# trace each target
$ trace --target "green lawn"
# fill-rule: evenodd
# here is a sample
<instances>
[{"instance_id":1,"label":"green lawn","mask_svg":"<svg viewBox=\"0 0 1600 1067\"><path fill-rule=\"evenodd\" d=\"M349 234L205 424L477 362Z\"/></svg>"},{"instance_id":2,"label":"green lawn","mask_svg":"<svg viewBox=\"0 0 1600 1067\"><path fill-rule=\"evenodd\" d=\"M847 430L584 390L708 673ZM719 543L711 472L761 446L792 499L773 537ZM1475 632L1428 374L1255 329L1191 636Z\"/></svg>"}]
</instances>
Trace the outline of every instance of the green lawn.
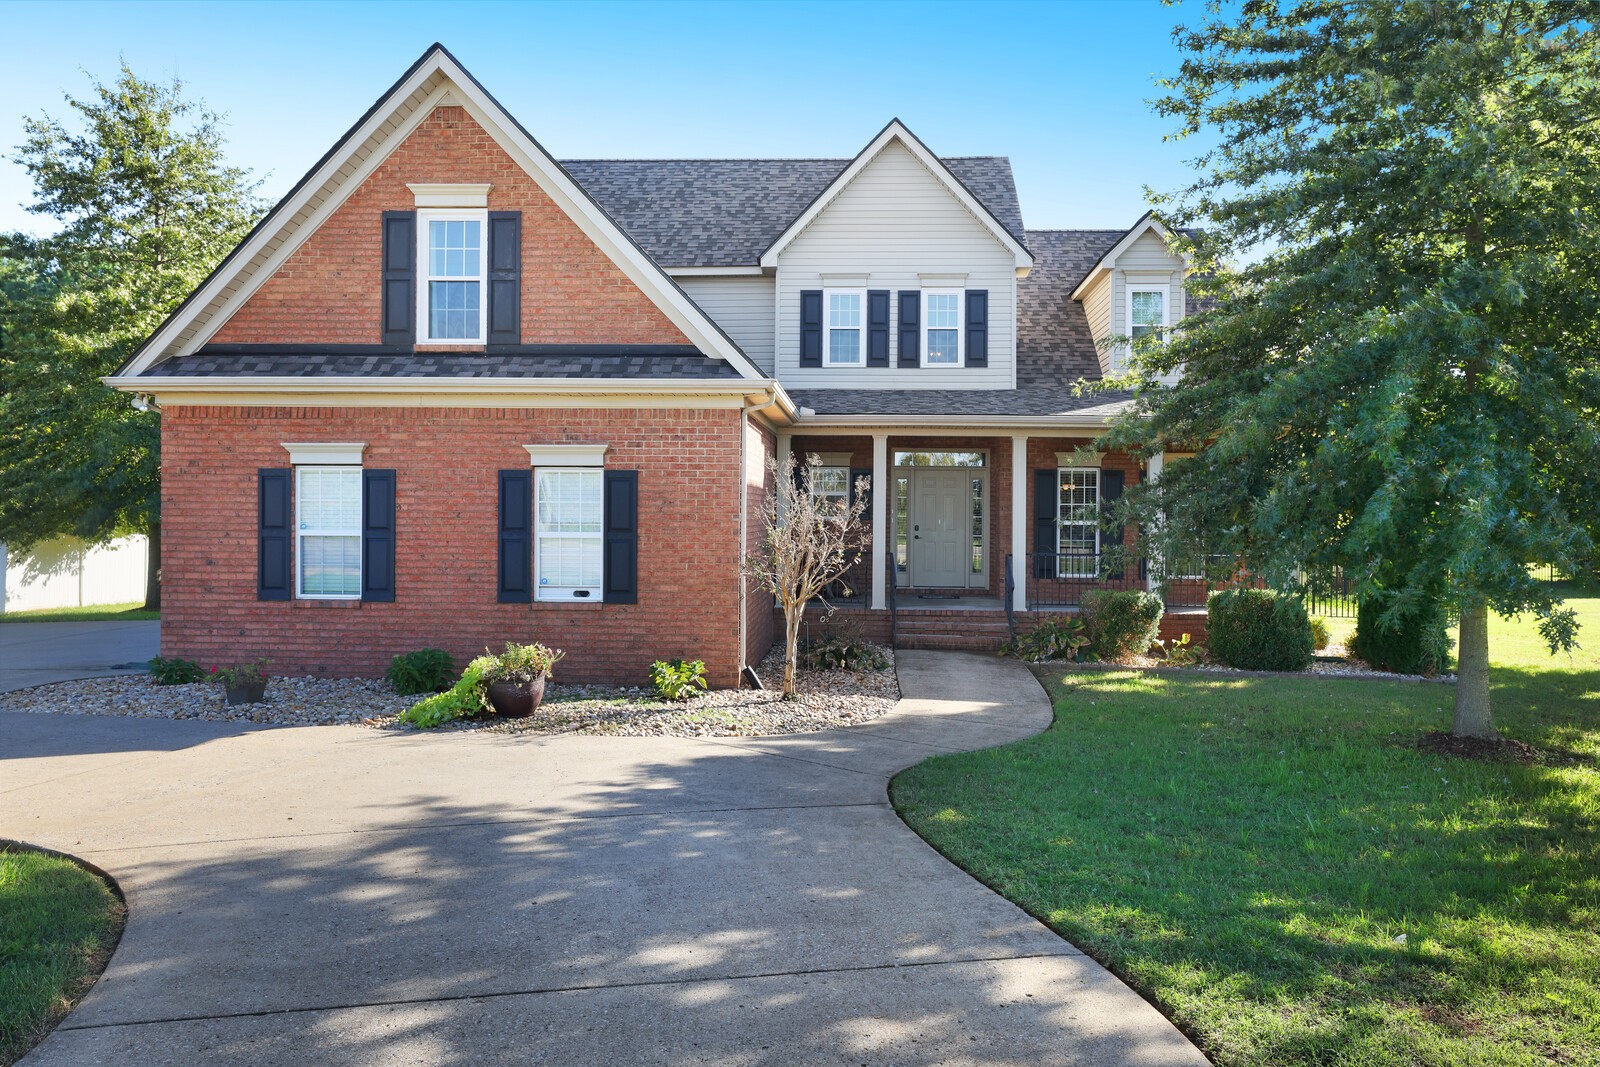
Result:
<instances>
[{"instance_id":1,"label":"green lawn","mask_svg":"<svg viewBox=\"0 0 1600 1067\"><path fill-rule=\"evenodd\" d=\"M102 880L63 858L21 851L0 851L0 1064L12 1064L37 1042L92 984L120 936L124 913L121 902Z\"/></svg>"},{"instance_id":2,"label":"green lawn","mask_svg":"<svg viewBox=\"0 0 1600 1067\"><path fill-rule=\"evenodd\" d=\"M121 604L55 609L46 609L0 613L0 623L21 622L99 621L142 621L159 619L159 612L144 610L142 601Z\"/></svg>"},{"instance_id":3,"label":"green lawn","mask_svg":"<svg viewBox=\"0 0 1600 1067\"><path fill-rule=\"evenodd\" d=\"M1420 1065L1600 1064L1600 654L1600 597L1570 601L1584 616L1586 650L1552 660L1530 620L1496 622L1491 635L1497 724L1508 735L1564 753L1545 765L1491 765L1420 753L1412 745L1427 730L1448 729L1452 689L1444 685L1376 681L1083 674L1039 668L1056 702L1056 725L1043 735L999 749L930 760L895 779L892 799L910 824L948 856L1103 962L1166 1011L1219 1065Z\"/></svg>"}]
</instances>

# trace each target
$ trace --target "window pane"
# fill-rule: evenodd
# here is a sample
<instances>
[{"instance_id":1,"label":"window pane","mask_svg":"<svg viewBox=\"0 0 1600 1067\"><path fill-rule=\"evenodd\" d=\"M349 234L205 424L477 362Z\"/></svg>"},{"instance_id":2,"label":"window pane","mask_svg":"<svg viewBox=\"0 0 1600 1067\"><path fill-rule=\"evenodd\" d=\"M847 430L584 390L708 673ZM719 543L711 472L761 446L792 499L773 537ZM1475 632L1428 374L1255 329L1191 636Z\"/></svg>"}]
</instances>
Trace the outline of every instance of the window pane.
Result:
<instances>
[{"instance_id":1,"label":"window pane","mask_svg":"<svg viewBox=\"0 0 1600 1067\"><path fill-rule=\"evenodd\" d=\"M453 338L474 339L479 336L479 314L480 282L435 282L429 284L429 338L434 339L449 339Z\"/></svg>"},{"instance_id":2,"label":"window pane","mask_svg":"<svg viewBox=\"0 0 1600 1067\"><path fill-rule=\"evenodd\" d=\"M848 469L841 467L811 467L810 472L810 486L814 495L831 496L848 495L849 476Z\"/></svg>"},{"instance_id":3,"label":"window pane","mask_svg":"<svg viewBox=\"0 0 1600 1067\"><path fill-rule=\"evenodd\" d=\"M1097 552L1097 537L1100 515L1098 492L1099 484L1099 471L1092 469L1067 469L1059 472L1060 482L1060 552L1066 554L1080 554L1092 556ZM1091 560L1081 565L1064 563L1061 572L1064 576L1076 575L1091 576L1096 573L1097 568Z\"/></svg>"},{"instance_id":4,"label":"window pane","mask_svg":"<svg viewBox=\"0 0 1600 1067\"><path fill-rule=\"evenodd\" d=\"M303 468L298 471L298 524L301 531L359 533L361 528L361 471L359 467L341 468Z\"/></svg>"},{"instance_id":5,"label":"window pane","mask_svg":"<svg viewBox=\"0 0 1600 1067\"><path fill-rule=\"evenodd\" d=\"M482 226L479 220L430 220L428 228L428 252L429 274L434 277L477 277L480 273L481 237Z\"/></svg>"},{"instance_id":6,"label":"window pane","mask_svg":"<svg viewBox=\"0 0 1600 1067\"><path fill-rule=\"evenodd\" d=\"M1164 323L1163 308L1165 294L1159 291L1135 291L1132 295L1132 325L1136 328L1141 326L1148 327L1160 327Z\"/></svg>"},{"instance_id":7,"label":"window pane","mask_svg":"<svg viewBox=\"0 0 1600 1067\"><path fill-rule=\"evenodd\" d=\"M598 588L602 580L602 538L595 537L541 537L538 542L537 570L540 588Z\"/></svg>"},{"instance_id":8,"label":"window pane","mask_svg":"<svg viewBox=\"0 0 1600 1067\"><path fill-rule=\"evenodd\" d=\"M829 356L830 363L859 363L861 359L860 348L860 332L855 330L830 329Z\"/></svg>"},{"instance_id":9,"label":"window pane","mask_svg":"<svg viewBox=\"0 0 1600 1067\"><path fill-rule=\"evenodd\" d=\"M927 350L924 361L928 364L955 364L959 362L959 354L958 345L959 331L952 329L929 329L927 333Z\"/></svg>"},{"instance_id":10,"label":"window pane","mask_svg":"<svg viewBox=\"0 0 1600 1067\"><path fill-rule=\"evenodd\" d=\"M929 294L926 299L927 303L927 324L930 329L958 329L960 325L959 318L959 296L955 294Z\"/></svg>"},{"instance_id":11,"label":"window pane","mask_svg":"<svg viewBox=\"0 0 1600 1067\"><path fill-rule=\"evenodd\" d=\"M602 494L602 474L600 470L555 470L539 470L536 484L537 518L537 532L541 534L599 534L602 530L603 511Z\"/></svg>"},{"instance_id":12,"label":"window pane","mask_svg":"<svg viewBox=\"0 0 1600 1067\"><path fill-rule=\"evenodd\" d=\"M980 452L931 451L896 451L894 455L894 466L945 467L985 467L985 455Z\"/></svg>"},{"instance_id":13,"label":"window pane","mask_svg":"<svg viewBox=\"0 0 1600 1067\"><path fill-rule=\"evenodd\" d=\"M360 536L302 536L301 541L301 594L313 596L357 596L361 595L360 548Z\"/></svg>"},{"instance_id":14,"label":"window pane","mask_svg":"<svg viewBox=\"0 0 1600 1067\"><path fill-rule=\"evenodd\" d=\"M861 298L859 293L839 294L829 295L829 327L856 328L861 325Z\"/></svg>"},{"instance_id":15,"label":"window pane","mask_svg":"<svg viewBox=\"0 0 1600 1067\"><path fill-rule=\"evenodd\" d=\"M983 480L976 477L971 480L972 494L971 538L972 542L972 572L979 575L983 569Z\"/></svg>"}]
</instances>

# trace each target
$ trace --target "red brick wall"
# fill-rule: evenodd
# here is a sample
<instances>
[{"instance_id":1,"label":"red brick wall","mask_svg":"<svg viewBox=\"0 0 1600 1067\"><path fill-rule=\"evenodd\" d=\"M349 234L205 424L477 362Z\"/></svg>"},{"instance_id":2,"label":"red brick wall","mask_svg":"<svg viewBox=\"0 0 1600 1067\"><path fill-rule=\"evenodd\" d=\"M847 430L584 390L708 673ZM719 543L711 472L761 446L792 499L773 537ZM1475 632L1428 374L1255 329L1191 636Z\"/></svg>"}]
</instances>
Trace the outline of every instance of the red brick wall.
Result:
<instances>
[{"instance_id":1,"label":"red brick wall","mask_svg":"<svg viewBox=\"0 0 1600 1067\"><path fill-rule=\"evenodd\" d=\"M713 686L735 685L747 642L739 630L740 414L735 410L169 407L163 413L163 653L214 664L266 657L274 674L379 675L397 653L428 646L445 648L459 661L509 640L546 642L569 652L556 675L563 680L642 683L653 658L704 658ZM497 604L497 470L528 467L525 444L608 443L607 467L639 470L639 596L637 604ZM396 469L396 601L384 604L337 601L256 601L257 470L290 466L282 442L365 441L365 466Z\"/></svg>"},{"instance_id":2,"label":"red brick wall","mask_svg":"<svg viewBox=\"0 0 1600 1067\"><path fill-rule=\"evenodd\" d=\"M461 107L439 107L424 120L212 338L215 343L303 343L374 344L380 342L380 219L384 210L413 210L414 198L406 183L490 183L489 210L521 210L523 231L521 331L523 343L687 343L685 337Z\"/></svg>"}]
</instances>

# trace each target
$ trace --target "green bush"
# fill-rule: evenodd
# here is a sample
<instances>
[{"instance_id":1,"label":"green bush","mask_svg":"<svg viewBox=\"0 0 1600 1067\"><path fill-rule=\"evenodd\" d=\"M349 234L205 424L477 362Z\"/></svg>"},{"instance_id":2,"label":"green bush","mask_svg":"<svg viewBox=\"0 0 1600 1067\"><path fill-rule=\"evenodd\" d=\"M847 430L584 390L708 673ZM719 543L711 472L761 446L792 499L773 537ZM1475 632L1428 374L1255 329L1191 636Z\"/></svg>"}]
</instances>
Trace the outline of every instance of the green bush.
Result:
<instances>
[{"instance_id":1,"label":"green bush","mask_svg":"<svg viewBox=\"0 0 1600 1067\"><path fill-rule=\"evenodd\" d=\"M1100 659L1115 662L1123 662L1148 652L1157 638L1163 607L1161 599L1152 593L1142 590L1096 590L1083 595L1080 609L1087 637L1094 652Z\"/></svg>"},{"instance_id":2,"label":"green bush","mask_svg":"<svg viewBox=\"0 0 1600 1067\"><path fill-rule=\"evenodd\" d=\"M565 657L564 651L552 649L539 643L525 645L507 641L503 654L495 655L485 650L485 656L479 658L486 662L482 675L485 684L499 682L528 683L543 677L552 676L555 665Z\"/></svg>"},{"instance_id":3,"label":"green bush","mask_svg":"<svg viewBox=\"0 0 1600 1067\"><path fill-rule=\"evenodd\" d=\"M1313 647L1314 651L1321 651L1327 648L1331 641L1331 628L1327 618L1320 616L1314 616L1309 619L1312 636Z\"/></svg>"},{"instance_id":4,"label":"green bush","mask_svg":"<svg viewBox=\"0 0 1600 1067\"><path fill-rule=\"evenodd\" d=\"M1034 629L1003 645L1000 654L1011 655L1028 662L1043 662L1053 660L1078 660L1089 643L1083 622L1073 616L1054 616L1039 620Z\"/></svg>"},{"instance_id":5,"label":"green bush","mask_svg":"<svg viewBox=\"0 0 1600 1067\"><path fill-rule=\"evenodd\" d=\"M420 728L433 728L456 719L474 716L489 708L483 676L485 671L497 664L498 658L492 655L474 658L454 686L447 691L427 697L400 714L400 719Z\"/></svg>"},{"instance_id":6,"label":"green bush","mask_svg":"<svg viewBox=\"0 0 1600 1067\"><path fill-rule=\"evenodd\" d=\"M385 676L398 693L405 695L440 692L450 688L454 672L452 659L448 653L436 648L426 648L394 656Z\"/></svg>"},{"instance_id":7,"label":"green bush","mask_svg":"<svg viewBox=\"0 0 1600 1067\"><path fill-rule=\"evenodd\" d=\"M704 675L706 666L703 661L685 661L679 657L669 661L656 660L649 669L650 682L659 698L666 701L687 701L699 690L704 690L708 688Z\"/></svg>"},{"instance_id":8,"label":"green bush","mask_svg":"<svg viewBox=\"0 0 1600 1067\"><path fill-rule=\"evenodd\" d=\"M197 683L206 679L207 673L198 663L175 657L170 658L157 656L148 662L148 669L154 681L159 685L176 685Z\"/></svg>"},{"instance_id":9,"label":"green bush","mask_svg":"<svg viewBox=\"0 0 1600 1067\"><path fill-rule=\"evenodd\" d=\"M1381 592L1363 599L1359 605L1357 624L1350 650L1355 656L1372 666L1397 673L1432 675L1448 668L1450 656L1447 614L1441 605L1433 603L1404 614L1386 628L1382 618L1396 603L1397 593Z\"/></svg>"},{"instance_id":10,"label":"green bush","mask_svg":"<svg viewBox=\"0 0 1600 1067\"><path fill-rule=\"evenodd\" d=\"M799 662L805 669L817 671L830 670L860 671L865 670L882 670L888 667L888 660L879 649L866 639L863 628L854 620L840 617L820 641L807 642L800 651Z\"/></svg>"},{"instance_id":11,"label":"green bush","mask_svg":"<svg viewBox=\"0 0 1600 1067\"><path fill-rule=\"evenodd\" d=\"M1298 599L1262 589L1233 589L1212 593L1208 599L1209 653L1219 662L1239 669L1277 671L1302 671L1311 664L1313 647L1312 627L1303 604Z\"/></svg>"}]
</instances>

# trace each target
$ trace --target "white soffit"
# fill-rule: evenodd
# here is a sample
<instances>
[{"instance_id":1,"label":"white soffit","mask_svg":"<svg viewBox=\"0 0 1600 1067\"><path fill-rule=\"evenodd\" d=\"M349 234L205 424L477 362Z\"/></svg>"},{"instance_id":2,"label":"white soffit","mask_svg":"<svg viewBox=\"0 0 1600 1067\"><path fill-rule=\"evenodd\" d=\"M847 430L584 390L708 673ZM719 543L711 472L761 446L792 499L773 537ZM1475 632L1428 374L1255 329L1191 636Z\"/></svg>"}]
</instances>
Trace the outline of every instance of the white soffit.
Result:
<instances>
[{"instance_id":1,"label":"white soffit","mask_svg":"<svg viewBox=\"0 0 1600 1067\"><path fill-rule=\"evenodd\" d=\"M325 442L293 443L285 442L281 445L288 451L292 465L358 465L362 464L365 443L343 442Z\"/></svg>"}]
</instances>

